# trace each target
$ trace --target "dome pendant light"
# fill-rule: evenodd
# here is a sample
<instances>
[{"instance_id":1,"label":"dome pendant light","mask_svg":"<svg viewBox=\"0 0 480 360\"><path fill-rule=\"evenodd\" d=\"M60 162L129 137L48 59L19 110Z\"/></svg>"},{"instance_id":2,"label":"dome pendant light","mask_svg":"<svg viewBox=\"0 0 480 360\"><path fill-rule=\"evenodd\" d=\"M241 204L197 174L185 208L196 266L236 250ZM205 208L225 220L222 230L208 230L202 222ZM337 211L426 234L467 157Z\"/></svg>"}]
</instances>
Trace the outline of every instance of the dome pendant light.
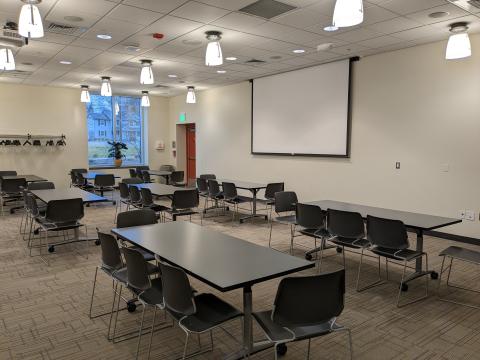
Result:
<instances>
[{"instance_id":1,"label":"dome pendant light","mask_svg":"<svg viewBox=\"0 0 480 360\"><path fill-rule=\"evenodd\" d=\"M100 78L102 78L101 92L100 90L101 96L112 96L111 81L110 82L111 78L109 77L105 76Z\"/></svg>"},{"instance_id":2,"label":"dome pendant light","mask_svg":"<svg viewBox=\"0 0 480 360\"><path fill-rule=\"evenodd\" d=\"M154 83L154 78L152 68L152 61L150 60L141 60L142 68L140 76L140 83L143 85L149 85Z\"/></svg>"},{"instance_id":3,"label":"dome pendant light","mask_svg":"<svg viewBox=\"0 0 480 360\"><path fill-rule=\"evenodd\" d=\"M81 85L81 94L80 101L83 103L90 103L90 99L89 86L85 85Z\"/></svg>"},{"instance_id":4,"label":"dome pendant light","mask_svg":"<svg viewBox=\"0 0 480 360\"><path fill-rule=\"evenodd\" d=\"M44 35L44 31L43 27L42 20L38 7L34 5L41 3L41 0L21 0L26 4L22 6L20 13L18 25L18 31L21 36L28 38L42 38Z\"/></svg>"},{"instance_id":5,"label":"dome pendant light","mask_svg":"<svg viewBox=\"0 0 480 360\"><path fill-rule=\"evenodd\" d=\"M208 66L217 66L223 64L223 59L222 52L219 40L221 39L221 32L217 31L208 31L205 33L209 42L207 46L205 58L205 64Z\"/></svg>"},{"instance_id":6,"label":"dome pendant light","mask_svg":"<svg viewBox=\"0 0 480 360\"><path fill-rule=\"evenodd\" d=\"M141 106L144 107L150 107L150 102L148 94L150 92L146 91L142 91Z\"/></svg>"},{"instance_id":7,"label":"dome pendant light","mask_svg":"<svg viewBox=\"0 0 480 360\"><path fill-rule=\"evenodd\" d=\"M188 90L186 98L186 103L189 104L195 104L196 102L196 96L194 90L194 86L188 86L187 88Z\"/></svg>"},{"instance_id":8,"label":"dome pendant light","mask_svg":"<svg viewBox=\"0 0 480 360\"><path fill-rule=\"evenodd\" d=\"M348 27L357 25L363 22L364 17L363 4L363 0L337 0L335 5L332 25L339 28L344 27Z\"/></svg>"},{"instance_id":9,"label":"dome pendant light","mask_svg":"<svg viewBox=\"0 0 480 360\"><path fill-rule=\"evenodd\" d=\"M469 36L467 32L468 28L468 23L464 22L458 22L450 25L450 31L452 34L449 38L447 45L445 58L448 60L452 60L464 58L471 56L471 46Z\"/></svg>"},{"instance_id":10,"label":"dome pendant light","mask_svg":"<svg viewBox=\"0 0 480 360\"><path fill-rule=\"evenodd\" d=\"M1 50L0 48L0 70L11 71L11 70L15 70L15 63L13 53L11 49L6 48L2 48Z\"/></svg>"}]
</instances>

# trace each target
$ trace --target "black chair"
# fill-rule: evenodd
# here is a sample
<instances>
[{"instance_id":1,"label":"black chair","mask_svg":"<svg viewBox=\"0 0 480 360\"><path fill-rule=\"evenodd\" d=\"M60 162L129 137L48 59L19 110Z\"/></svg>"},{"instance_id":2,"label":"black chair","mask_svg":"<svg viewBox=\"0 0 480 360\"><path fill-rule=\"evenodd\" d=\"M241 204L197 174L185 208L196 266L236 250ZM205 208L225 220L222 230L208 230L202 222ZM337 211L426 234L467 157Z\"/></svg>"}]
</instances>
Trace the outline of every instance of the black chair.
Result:
<instances>
[{"instance_id":1,"label":"black chair","mask_svg":"<svg viewBox=\"0 0 480 360\"><path fill-rule=\"evenodd\" d=\"M201 224L203 224L203 218L202 214L198 211L199 201L199 194L196 188L189 190L178 190L174 192L172 199L171 208L166 208L165 212L171 214L172 221L176 221L177 217L182 216L189 216L189 220L191 221L191 216L195 214L200 214Z\"/></svg>"},{"instance_id":2,"label":"black chair","mask_svg":"<svg viewBox=\"0 0 480 360\"><path fill-rule=\"evenodd\" d=\"M294 231L296 223L296 214L295 216L296 204L298 203L298 199L296 193L292 191L280 191L275 193L274 198L274 206L275 212L278 216L274 217L270 215L269 247L271 247L271 243L273 226L273 221L281 224L286 224L290 226L290 253L293 254L293 247Z\"/></svg>"},{"instance_id":3,"label":"black chair","mask_svg":"<svg viewBox=\"0 0 480 360\"><path fill-rule=\"evenodd\" d=\"M145 170L150 170L149 166L147 165L144 165L140 166L136 166L135 169L137 172L138 173L140 173Z\"/></svg>"},{"instance_id":4,"label":"black chair","mask_svg":"<svg viewBox=\"0 0 480 360\"><path fill-rule=\"evenodd\" d=\"M325 219L325 215L319 206L301 203L297 203L296 210L296 222L300 229L298 230L300 234L314 238L315 243L313 249L306 252L305 257L308 260L312 260L313 256L312 255L320 252L318 271L320 271L322 259L323 249L325 249L325 242L329 235L326 229ZM317 239L320 239L320 247L317 247ZM292 249L293 247L293 240L292 242Z\"/></svg>"},{"instance_id":5,"label":"black chair","mask_svg":"<svg viewBox=\"0 0 480 360\"><path fill-rule=\"evenodd\" d=\"M145 170L142 170L141 175L141 179L142 179L144 183L152 183L151 177L149 171Z\"/></svg>"},{"instance_id":6,"label":"black chair","mask_svg":"<svg viewBox=\"0 0 480 360\"><path fill-rule=\"evenodd\" d=\"M403 270L397 297L397 307L401 307L420 300L425 299L428 295L429 276L428 269L428 257L427 253L409 249L409 243L407 231L405 226L402 221L380 218L368 215L367 218L367 231L368 239L371 244L370 251L381 257L385 257L387 262L387 281L388 279L388 265L389 259L402 262ZM419 276L425 276L426 281L425 288L425 295L401 305L400 300L402 292L408 289L407 283L410 279L406 275L407 263L425 256L425 272ZM361 253L361 263L363 255ZM395 261L391 262L395 264Z\"/></svg>"},{"instance_id":7,"label":"black chair","mask_svg":"<svg viewBox=\"0 0 480 360\"><path fill-rule=\"evenodd\" d=\"M161 165L159 169L161 171L168 171L172 172L175 171L175 167L172 165L164 164L166 165Z\"/></svg>"},{"instance_id":8,"label":"black chair","mask_svg":"<svg viewBox=\"0 0 480 360\"><path fill-rule=\"evenodd\" d=\"M133 186L129 186L130 200L132 206L139 208L141 207L141 201L142 203L141 194L139 189L137 186L131 185Z\"/></svg>"},{"instance_id":9,"label":"black chair","mask_svg":"<svg viewBox=\"0 0 480 360\"><path fill-rule=\"evenodd\" d=\"M197 189L199 193L199 195L205 198L204 209L207 208L208 204L208 184L206 179L202 178L197 178L196 181L197 185Z\"/></svg>"},{"instance_id":10,"label":"black chair","mask_svg":"<svg viewBox=\"0 0 480 360\"><path fill-rule=\"evenodd\" d=\"M121 228L137 226L149 225L157 223L157 216L154 210L148 209L138 209L119 213L117 216L117 222L116 224L117 228ZM152 261L155 259L154 255L150 252L139 248L135 246L132 247L141 252L147 261Z\"/></svg>"},{"instance_id":11,"label":"black chair","mask_svg":"<svg viewBox=\"0 0 480 360\"><path fill-rule=\"evenodd\" d=\"M131 178L136 178L138 175L135 169L131 168L130 167L129 172Z\"/></svg>"},{"instance_id":12,"label":"black chair","mask_svg":"<svg viewBox=\"0 0 480 360\"><path fill-rule=\"evenodd\" d=\"M74 173L88 173L88 170L85 168L74 168L76 169L71 169L71 171L69 172Z\"/></svg>"},{"instance_id":13,"label":"black chair","mask_svg":"<svg viewBox=\"0 0 480 360\"><path fill-rule=\"evenodd\" d=\"M112 202L114 202L114 194L115 180L115 176L112 174L98 174L95 176L94 183L94 191L99 192L102 197L103 197L105 191L111 191L112 197Z\"/></svg>"},{"instance_id":14,"label":"black chair","mask_svg":"<svg viewBox=\"0 0 480 360\"><path fill-rule=\"evenodd\" d=\"M225 209L224 205L221 202L222 202L224 197L219 185L218 181L214 179L209 179L207 180L208 186L208 198L215 203L214 204L211 208L209 208L204 210L204 212L209 209L216 209L217 211L217 215L219 215L218 212L219 209ZM219 204L220 201L220 205Z\"/></svg>"},{"instance_id":15,"label":"black chair","mask_svg":"<svg viewBox=\"0 0 480 360\"><path fill-rule=\"evenodd\" d=\"M243 196L238 195L237 189L234 183L228 182L222 182L223 198L226 203L232 204L234 208L232 212L232 224L235 218L235 214L238 212L239 204L250 203L250 213L252 213L252 205L253 199L249 197Z\"/></svg>"},{"instance_id":16,"label":"black chair","mask_svg":"<svg viewBox=\"0 0 480 360\"><path fill-rule=\"evenodd\" d=\"M53 182L43 181L39 181L41 182L33 182L28 184L28 189L29 191L36 190L46 190L55 189L55 186Z\"/></svg>"},{"instance_id":17,"label":"black chair","mask_svg":"<svg viewBox=\"0 0 480 360\"><path fill-rule=\"evenodd\" d=\"M146 188L142 188L140 189L141 195L141 205L143 208L147 208L151 209L157 213L159 213L160 219L164 220L163 212L169 209L168 207L158 204L154 202L152 193L150 189Z\"/></svg>"},{"instance_id":18,"label":"black chair","mask_svg":"<svg viewBox=\"0 0 480 360\"><path fill-rule=\"evenodd\" d=\"M27 183L25 178L13 178L11 179L2 179L0 185L0 193L1 213L3 216L4 212L4 206L9 203L17 203L23 199L22 189L27 188ZM10 211L14 210L13 207Z\"/></svg>"},{"instance_id":19,"label":"black chair","mask_svg":"<svg viewBox=\"0 0 480 360\"><path fill-rule=\"evenodd\" d=\"M89 191L90 190L94 189L94 185L93 185L87 181L87 180L83 175L83 173L77 172L75 173L76 177L76 185L83 190Z\"/></svg>"},{"instance_id":20,"label":"black chair","mask_svg":"<svg viewBox=\"0 0 480 360\"><path fill-rule=\"evenodd\" d=\"M216 175L214 174L201 174L199 177L202 179L204 179L208 181L209 180L214 180L216 179Z\"/></svg>"},{"instance_id":21,"label":"black chair","mask_svg":"<svg viewBox=\"0 0 480 360\"><path fill-rule=\"evenodd\" d=\"M345 247L353 249L357 249L361 251L361 261L363 252L370 247L370 242L365 237L365 228L364 221L360 213L331 209L327 209L327 229L331 237L327 240L342 248L343 260L343 265L346 269L345 254ZM357 276L356 288L358 292L365 289L359 289L359 280L362 263L360 260ZM380 257L378 257L379 263L379 272L380 270Z\"/></svg>"},{"instance_id":22,"label":"black chair","mask_svg":"<svg viewBox=\"0 0 480 360\"><path fill-rule=\"evenodd\" d=\"M290 277L282 279L279 285L272 310L252 313L254 317L270 341L274 343L276 360L278 353L283 353L287 350L285 344L293 341L308 340L307 360L310 356L311 339L341 331L347 332L348 336L350 359L353 359L353 349L350 329L337 323L337 317L343 313L345 297L345 271L341 270L314 276L298 277Z\"/></svg>"},{"instance_id":23,"label":"black chair","mask_svg":"<svg viewBox=\"0 0 480 360\"><path fill-rule=\"evenodd\" d=\"M131 203L130 196L129 186L125 183L124 179L118 184L119 192L119 200L116 205L115 215L114 222L116 222L117 216L119 210L122 211L122 205L125 204L126 206L126 210L127 212L130 208Z\"/></svg>"},{"instance_id":24,"label":"black chair","mask_svg":"<svg viewBox=\"0 0 480 360\"><path fill-rule=\"evenodd\" d=\"M180 268L161 262L160 261L161 276L163 287L163 299L165 308L172 317L177 320L180 328L186 333L186 337L182 359L208 352L213 350L213 330L225 323L238 318L241 322L242 313L228 303L210 293L194 294L191 287L186 273ZM207 349L199 349L195 353L187 355L187 348L190 335L195 334L201 334L210 332L210 342L211 347Z\"/></svg>"},{"instance_id":25,"label":"black chair","mask_svg":"<svg viewBox=\"0 0 480 360\"><path fill-rule=\"evenodd\" d=\"M174 186L180 187L184 187L186 186L186 182L184 180L184 171L173 171L170 176L170 184Z\"/></svg>"},{"instance_id":26,"label":"black chair","mask_svg":"<svg viewBox=\"0 0 480 360\"><path fill-rule=\"evenodd\" d=\"M267 209L269 213L269 217L273 216L272 215L273 208L275 201L275 193L282 191L284 191L284 183L282 182L280 183L268 183L265 189L265 194L264 196L266 200Z\"/></svg>"},{"instance_id":27,"label":"black chair","mask_svg":"<svg viewBox=\"0 0 480 360\"><path fill-rule=\"evenodd\" d=\"M77 174L77 173L81 173L83 174L88 172L88 170L84 168L76 168L70 170L70 176L71 180L70 187L74 186L78 186L77 181L78 181Z\"/></svg>"},{"instance_id":28,"label":"black chair","mask_svg":"<svg viewBox=\"0 0 480 360\"><path fill-rule=\"evenodd\" d=\"M161 171L171 172L175 171L175 167L173 165L169 165L167 164L165 165L161 165L159 169ZM159 178L159 182L163 184L169 184L169 181L170 175L164 175L166 176L162 176Z\"/></svg>"}]
</instances>

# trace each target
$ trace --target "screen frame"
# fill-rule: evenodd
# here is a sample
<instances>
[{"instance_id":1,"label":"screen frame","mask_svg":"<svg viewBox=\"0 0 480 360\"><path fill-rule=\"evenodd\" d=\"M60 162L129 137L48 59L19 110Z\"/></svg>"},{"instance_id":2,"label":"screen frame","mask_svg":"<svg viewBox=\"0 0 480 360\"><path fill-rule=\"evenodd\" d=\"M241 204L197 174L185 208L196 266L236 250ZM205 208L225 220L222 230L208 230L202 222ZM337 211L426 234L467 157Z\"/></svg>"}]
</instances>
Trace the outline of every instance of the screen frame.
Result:
<instances>
[{"instance_id":1,"label":"screen frame","mask_svg":"<svg viewBox=\"0 0 480 360\"><path fill-rule=\"evenodd\" d=\"M341 154L321 154L299 153L289 153L267 152L259 152L253 150L253 114L254 92L254 79L249 79L251 90L251 144L250 153L253 155L266 155L289 156L316 157L339 158L351 158L351 133L352 111L352 85L353 63L359 60L359 57L349 57L349 73L347 103L348 103L347 116L347 138L345 155ZM273 76L290 72L309 68L339 61L346 60L342 59L324 63L279 73L265 76ZM264 77L260 77L256 79L263 78Z\"/></svg>"}]
</instances>

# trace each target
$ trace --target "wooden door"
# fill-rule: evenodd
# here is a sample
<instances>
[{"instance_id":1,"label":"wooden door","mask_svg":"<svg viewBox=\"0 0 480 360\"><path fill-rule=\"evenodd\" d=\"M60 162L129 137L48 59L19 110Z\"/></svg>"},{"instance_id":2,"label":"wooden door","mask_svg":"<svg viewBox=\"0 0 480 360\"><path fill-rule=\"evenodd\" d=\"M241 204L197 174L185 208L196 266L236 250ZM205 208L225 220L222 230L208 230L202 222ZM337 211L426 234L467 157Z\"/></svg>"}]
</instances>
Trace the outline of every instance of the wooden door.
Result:
<instances>
[{"instance_id":1,"label":"wooden door","mask_svg":"<svg viewBox=\"0 0 480 360\"><path fill-rule=\"evenodd\" d=\"M187 179L188 183L195 183L196 175L196 143L195 124L188 124L186 127L186 147Z\"/></svg>"}]
</instances>

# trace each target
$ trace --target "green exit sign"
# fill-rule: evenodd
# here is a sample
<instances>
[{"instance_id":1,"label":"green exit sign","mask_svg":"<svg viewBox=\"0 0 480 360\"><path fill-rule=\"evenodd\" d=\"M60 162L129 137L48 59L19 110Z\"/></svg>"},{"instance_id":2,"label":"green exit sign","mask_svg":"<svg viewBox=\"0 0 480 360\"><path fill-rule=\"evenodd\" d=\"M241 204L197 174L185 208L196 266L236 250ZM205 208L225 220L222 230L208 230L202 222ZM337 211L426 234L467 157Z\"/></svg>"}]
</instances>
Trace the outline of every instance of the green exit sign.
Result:
<instances>
[{"instance_id":1,"label":"green exit sign","mask_svg":"<svg viewBox=\"0 0 480 360\"><path fill-rule=\"evenodd\" d=\"M186 122L186 114L187 113L183 112L179 114L179 122Z\"/></svg>"}]
</instances>

